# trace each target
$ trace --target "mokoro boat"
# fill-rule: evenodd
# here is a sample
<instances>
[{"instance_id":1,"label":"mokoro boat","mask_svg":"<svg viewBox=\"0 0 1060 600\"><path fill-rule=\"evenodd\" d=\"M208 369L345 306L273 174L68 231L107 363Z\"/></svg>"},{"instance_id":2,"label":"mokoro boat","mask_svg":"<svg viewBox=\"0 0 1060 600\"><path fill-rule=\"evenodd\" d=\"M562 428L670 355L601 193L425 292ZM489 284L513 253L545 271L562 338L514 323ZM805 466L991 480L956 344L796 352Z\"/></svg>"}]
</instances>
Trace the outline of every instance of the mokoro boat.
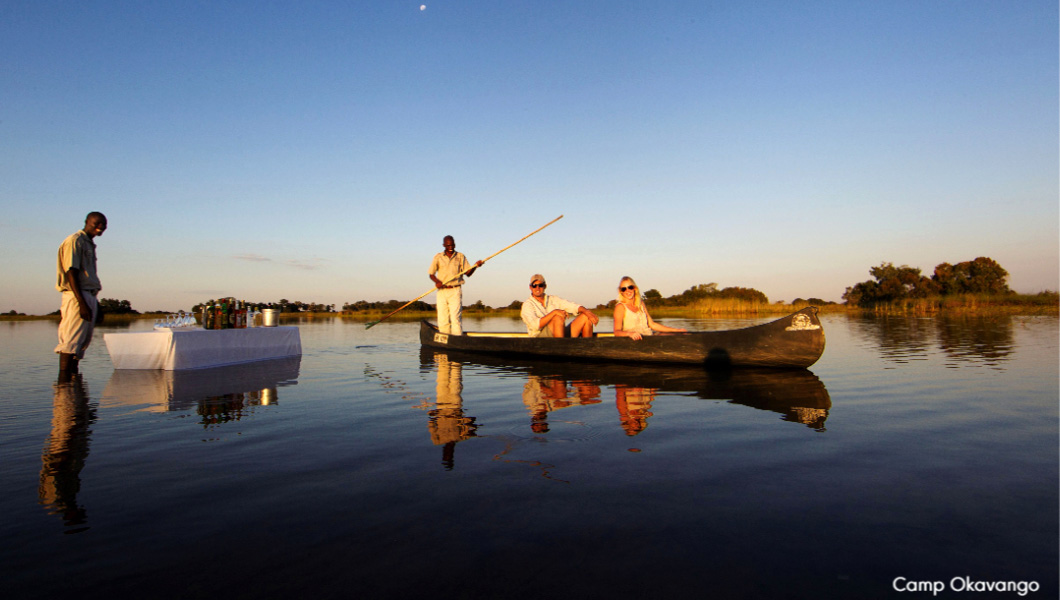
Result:
<instances>
[{"instance_id":1,"label":"mokoro boat","mask_svg":"<svg viewBox=\"0 0 1060 600\"><path fill-rule=\"evenodd\" d=\"M497 355L527 356L565 360L698 364L710 367L740 367L807 368L816 362L824 352L825 338L815 307L809 307L772 322L746 328L731 330L657 334L638 340L615 336L611 333L598 333L590 338L531 338L525 333L503 332L466 332L462 335L452 335L439 332L436 326L426 321L421 321L420 340L423 346Z\"/></svg>"}]
</instances>

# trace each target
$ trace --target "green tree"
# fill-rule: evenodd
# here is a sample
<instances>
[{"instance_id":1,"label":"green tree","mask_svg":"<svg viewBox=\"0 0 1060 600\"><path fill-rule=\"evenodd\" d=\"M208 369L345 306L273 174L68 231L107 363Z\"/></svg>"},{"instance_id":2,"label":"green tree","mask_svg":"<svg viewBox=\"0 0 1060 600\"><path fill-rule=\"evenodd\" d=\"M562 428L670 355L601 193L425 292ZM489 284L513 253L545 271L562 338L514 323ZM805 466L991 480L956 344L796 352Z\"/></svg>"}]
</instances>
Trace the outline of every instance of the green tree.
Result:
<instances>
[{"instance_id":1,"label":"green tree","mask_svg":"<svg viewBox=\"0 0 1060 600\"><path fill-rule=\"evenodd\" d=\"M939 294L939 287L937 283L921 274L920 269L904 265L896 268L892 263L881 263L880 266L870 268L870 273L875 279L856 284L845 291L843 298L849 305L870 306L877 303L890 302L907 298L922 298Z\"/></svg>"},{"instance_id":2,"label":"green tree","mask_svg":"<svg viewBox=\"0 0 1060 600\"><path fill-rule=\"evenodd\" d=\"M141 314L137 311L131 308L131 303L127 300L123 300L104 298L99 300L98 304L106 314Z\"/></svg>"},{"instance_id":3,"label":"green tree","mask_svg":"<svg viewBox=\"0 0 1060 600\"><path fill-rule=\"evenodd\" d=\"M979 257L971 261L962 262L955 265L943 263L936 266L932 279L939 287L940 293L945 295L952 294L974 293L991 294L1008 294L1012 293L1007 284L1008 272L992 259L987 257Z\"/></svg>"},{"instance_id":4,"label":"green tree","mask_svg":"<svg viewBox=\"0 0 1060 600\"><path fill-rule=\"evenodd\" d=\"M676 306L687 306L692 304L699 300L702 300L718 293L718 283L712 283L696 285L677 295L671 296L663 301L663 305Z\"/></svg>"},{"instance_id":5,"label":"green tree","mask_svg":"<svg viewBox=\"0 0 1060 600\"><path fill-rule=\"evenodd\" d=\"M715 294L718 298L730 298L763 303L768 305L768 298L764 293L752 288L732 287L728 287L721 290Z\"/></svg>"}]
</instances>

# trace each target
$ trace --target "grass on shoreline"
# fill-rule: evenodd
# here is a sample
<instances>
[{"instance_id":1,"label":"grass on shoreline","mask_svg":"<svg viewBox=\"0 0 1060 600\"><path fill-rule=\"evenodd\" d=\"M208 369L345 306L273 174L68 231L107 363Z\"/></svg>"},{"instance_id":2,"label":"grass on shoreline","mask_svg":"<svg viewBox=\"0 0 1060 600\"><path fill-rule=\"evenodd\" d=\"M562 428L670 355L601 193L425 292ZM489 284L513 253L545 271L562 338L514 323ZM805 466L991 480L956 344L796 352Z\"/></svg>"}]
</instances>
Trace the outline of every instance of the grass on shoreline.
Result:
<instances>
[{"instance_id":1,"label":"grass on shoreline","mask_svg":"<svg viewBox=\"0 0 1060 600\"><path fill-rule=\"evenodd\" d=\"M960 314L1060 315L1060 294L1052 291L1033 295L992 296L972 294L901 300L866 308L837 304L818 305L821 313L840 313L906 315ZM786 304L782 303L771 304L735 299L708 299L683 307L649 307L653 316L704 318L728 316L786 315L806 307L807 303ZM281 319L294 319L341 318L368 322L377 320L390 312L382 310L365 311L282 313ZM484 310L465 307L464 315L468 317L504 317L519 318L519 310L505 308ZM104 323L118 323L144 319L158 319L161 313L140 314L107 314ZM435 311L421 311L405 310L387 319L404 321L436 318ZM0 321L15 321L60 320L59 315L20 315L0 314ZM610 309L597 307L594 311L601 316L609 316Z\"/></svg>"},{"instance_id":2,"label":"grass on shoreline","mask_svg":"<svg viewBox=\"0 0 1060 600\"><path fill-rule=\"evenodd\" d=\"M1043 315L1057 315L1060 311L1060 294L1053 292L1044 292L1034 295L1021 295L1001 296L981 294L967 294L913 299L905 299L859 310L879 314L904 314L923 315L946 314L980 314Z\"/></svg>"},{"instance_id":3,"label":"grass on shoreline","mask_svg":"<svg viewBox=\"0 0 1060 600\"><path fill-rule=\"evenodd\" d=\"M1054 315L1060 314L1060 294L1053 292L1045 292L1035 295L1009 295L1003 296L980 294L968 294L904 299L867 307L852 306L844 304L828 304L817 307L823 313L853 313L933 315L938 314L975 314ZM690 310L697 316L706 316L742 314L784 315L806 307L809 303L783 304L768 304L736 299L706 299L686 308L676 308L676 315L685 315ZM653 314L666 314L667 308L652 309Z\"/></svg>"}]
</instances>

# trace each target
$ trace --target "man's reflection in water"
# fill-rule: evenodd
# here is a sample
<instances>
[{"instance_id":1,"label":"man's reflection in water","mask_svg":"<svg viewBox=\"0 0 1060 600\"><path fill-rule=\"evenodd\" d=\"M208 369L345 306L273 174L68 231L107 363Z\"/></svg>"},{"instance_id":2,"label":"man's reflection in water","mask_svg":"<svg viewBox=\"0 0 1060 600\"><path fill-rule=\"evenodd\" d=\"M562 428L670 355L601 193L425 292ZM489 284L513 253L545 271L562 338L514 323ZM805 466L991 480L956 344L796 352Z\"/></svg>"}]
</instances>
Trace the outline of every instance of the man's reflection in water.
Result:
<instances>
[{"instance_id":1,"label":"man's reflection in water","mask_svg":"<svg viewBox=\"0 0 1060 600\"><path fill-rule=\"evenodd\" d=\"M462 408L462 367L460 363L451 361L447 355L439 353L434 355L437 366L436 408L428 412L428 427L433 444L443 446L443 464L446 470L452 470L454 466L454 455L456 443L476 436L475 417L465 417Z\"/></svg>"},{"instance_id":2,"label":"man's reflection in water","mask_svg":"<svg viewBox=\"0 0 1060 600\"><path fill-rule=\"evenodd\" d=\"M534 433L545 433L549 432L548 413L553 411L573 406L600 403L600 387L594 383L581 381L572 381L569 387L563 378L529 375L527 382L524 386L523 401L530 413L531 429Z\"/></svg>"},{"instance_id":3,"label":"man's reflection in water","mask_svg":"<svg viewBox=\"0 0 1060 600\"><path fill-rule=\"evenodd\" d=\"M650 411L655 395L655 389L649 388L630 387L623 385L617 385L615 389L616 393L616 403L621 425L627 436L635 436L647 427L647 418L653 416Z\"/></svg>"},{"instance_id":4,"label":"man's reflection in water","mask_svg":"<svg viewBox=\"0 0 1060 600\"><path fill-rule=\"evenodd\" d=\"M89 406L87 389L80 374L62 375L54 386L52 430L45 442L38 492L39 502L49 510L49 514L59 514L68 528L65 533L76 533L86 530L87 516L85 508L78 505L77 497L80 487L80 473L85 464L89 449L90 428L96 417L96 410Z\"/></svg>"}]
</instances>

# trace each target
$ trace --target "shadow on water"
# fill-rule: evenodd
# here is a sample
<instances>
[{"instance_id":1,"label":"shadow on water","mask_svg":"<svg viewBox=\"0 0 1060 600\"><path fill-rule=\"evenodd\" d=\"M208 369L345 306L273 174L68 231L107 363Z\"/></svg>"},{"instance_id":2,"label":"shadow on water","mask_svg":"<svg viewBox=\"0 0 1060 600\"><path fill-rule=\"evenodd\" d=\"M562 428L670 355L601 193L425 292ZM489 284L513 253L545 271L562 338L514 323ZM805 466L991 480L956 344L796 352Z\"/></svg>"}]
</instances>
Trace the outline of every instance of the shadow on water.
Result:
<instances>
[{"instance_id":1,"label":"shadow on water","mask_svg":"<svg viewBox=\"0 0 1060 600\"><path fill-rule=\"evenodd\" d=\"M420 354L422 370L449 370L448 380L458 373L461 365L478 365L490 367L500 373L525 375L522 398L531 415L531 428L536 434L549 431L548 414L562 408L603 402L601 388L613 388L620 421L627 435L633 436L646 428L655 396L660 392L688 395L707 400L719 400L782 414L783 420L802 424L823 432L832 401L823 383L810 371L799 369L776 370L758 369L707 370L701 367L684 365L657 365L540 361L494 357L448 350L422 348Z\"/></svg>"},{"instance_id":2,"label":"shadow on water","mask_svg":"<svg viewBox=\"0 0 1060 600\"><path fill-rule=\"evenodd\" d=\"M951 367L976 365L997 368L1010 359L1016 347L1013 318L1008 315L980 316L976 315L945 315L926 317L866 314L848 316L854 331L877 349L882 359L900 363L916 360L923 360L939 352L949 360Z\"/></svg>"}]
</instances>

